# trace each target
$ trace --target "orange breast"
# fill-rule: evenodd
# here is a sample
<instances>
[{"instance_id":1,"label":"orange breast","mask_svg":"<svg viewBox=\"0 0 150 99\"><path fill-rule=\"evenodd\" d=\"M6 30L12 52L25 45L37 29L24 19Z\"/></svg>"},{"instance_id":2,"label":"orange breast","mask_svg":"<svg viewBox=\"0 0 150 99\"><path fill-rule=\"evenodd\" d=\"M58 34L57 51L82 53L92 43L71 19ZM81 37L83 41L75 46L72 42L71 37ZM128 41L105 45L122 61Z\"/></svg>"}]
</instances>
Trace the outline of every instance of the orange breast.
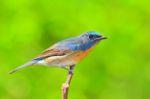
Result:
<instances>
[{"instance_id":1,"label":"orange breast","mask_svg":"<svg viewBox=\"0 0 150 99\"><path fill-rule=\"evenodd\" d=\"M82 60L84 58L90 53L93 48L93 47L89 48L88 50L84 51L77 52L74 57L74 60L78 62Z\"/></svg>"}]
</instances>

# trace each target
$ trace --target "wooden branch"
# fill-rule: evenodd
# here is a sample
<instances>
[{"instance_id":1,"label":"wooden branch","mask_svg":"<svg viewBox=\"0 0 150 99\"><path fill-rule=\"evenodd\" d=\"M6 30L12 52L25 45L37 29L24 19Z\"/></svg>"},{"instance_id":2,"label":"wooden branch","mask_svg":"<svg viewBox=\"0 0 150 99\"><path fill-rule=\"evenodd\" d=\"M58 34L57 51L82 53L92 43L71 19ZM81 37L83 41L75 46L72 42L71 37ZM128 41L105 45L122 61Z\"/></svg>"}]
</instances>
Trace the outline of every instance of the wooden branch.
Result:
<instances>
[{"instance_id":1,"label":"wooden branch","mask_svg":"<svg viewBox=\"0 0 150 99\"><path fill-rule=\"evenodd\" d=\"M68 94L69 88L73 75L74 66L70 66L69 69L66 82L62 84L62 99L68 99Z\"/></svg>"}]
</instances>

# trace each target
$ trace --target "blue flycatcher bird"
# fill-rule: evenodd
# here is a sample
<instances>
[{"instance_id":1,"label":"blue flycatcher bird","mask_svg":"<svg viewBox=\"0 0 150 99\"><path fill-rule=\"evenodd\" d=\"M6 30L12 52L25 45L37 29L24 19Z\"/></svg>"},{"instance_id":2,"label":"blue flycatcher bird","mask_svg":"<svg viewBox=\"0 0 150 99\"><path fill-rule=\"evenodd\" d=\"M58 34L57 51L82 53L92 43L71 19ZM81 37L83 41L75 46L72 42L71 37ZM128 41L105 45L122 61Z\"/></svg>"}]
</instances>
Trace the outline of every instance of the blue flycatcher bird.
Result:
<instances>
[{"instance_id":1,"label":"blue flycatcher bird","mask_svg":"<svg viewBox=\"0 0 150 99\"><path fill-rule=\"evenodd\" d=\"M50 47L43 52L38 56L30 61L11 71L10 74L14 73L19 70L26 67L33 65L41 65L50 66L54 66L62 68L67 69L66 66L73 66L75 65L88 55L89 53L97 43L104 39L106 39L106 37L101 35L100 33L93 31L89 31L91 32L87 32L79 36L67 39L59 42Z\"/></svg>"}]
</instances>

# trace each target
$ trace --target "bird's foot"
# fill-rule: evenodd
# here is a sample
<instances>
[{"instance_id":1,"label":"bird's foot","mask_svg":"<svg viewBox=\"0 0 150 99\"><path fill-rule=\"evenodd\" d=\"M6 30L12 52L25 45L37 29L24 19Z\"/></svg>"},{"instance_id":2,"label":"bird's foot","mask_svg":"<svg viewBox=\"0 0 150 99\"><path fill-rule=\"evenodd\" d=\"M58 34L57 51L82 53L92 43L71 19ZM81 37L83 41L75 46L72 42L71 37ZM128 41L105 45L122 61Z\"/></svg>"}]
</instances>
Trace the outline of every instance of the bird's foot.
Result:
<instances>
[{"instance_id":1,"label":"bird's foot","mask_svg":"<svg viewBox=\"0 0 150 99\"><path fill-rule=\"evenodd\" d=\"M69 72L70 74L74 74L74 66L76 65L73 65L69 67Z\"/></svg>"},{"instance_id":2,"label":"bird's foot","mask_svg":"<svg viewBox=\"0 0 150 99\"><path fill-rule=\"evenodd\" d=\"M63 69L68 71L69 73L74 74L74 65L72 66L68 67L70 68L64 67L60 67Z\"/></svg>"}]
</instances>

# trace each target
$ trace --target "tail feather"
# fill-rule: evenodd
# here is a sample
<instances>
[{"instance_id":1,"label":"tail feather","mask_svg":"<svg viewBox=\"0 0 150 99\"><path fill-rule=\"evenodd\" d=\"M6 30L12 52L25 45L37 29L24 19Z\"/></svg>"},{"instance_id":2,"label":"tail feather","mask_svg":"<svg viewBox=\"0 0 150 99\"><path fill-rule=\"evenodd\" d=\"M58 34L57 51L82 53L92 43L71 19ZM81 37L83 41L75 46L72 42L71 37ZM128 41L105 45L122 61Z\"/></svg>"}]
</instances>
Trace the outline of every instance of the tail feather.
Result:
<instances>
[{"instance_id":1,"label":"tail feather","mask_svg":"<svg viewBox=\"0 0 150 99\"><path fill-rule=\"evenodd\" d=\"M23 68L27 67L36 63L38 61L33 60L31 61L30 61L16 68L9 72L9 74L12 74Z\"/></svg>"}]
</instances>

